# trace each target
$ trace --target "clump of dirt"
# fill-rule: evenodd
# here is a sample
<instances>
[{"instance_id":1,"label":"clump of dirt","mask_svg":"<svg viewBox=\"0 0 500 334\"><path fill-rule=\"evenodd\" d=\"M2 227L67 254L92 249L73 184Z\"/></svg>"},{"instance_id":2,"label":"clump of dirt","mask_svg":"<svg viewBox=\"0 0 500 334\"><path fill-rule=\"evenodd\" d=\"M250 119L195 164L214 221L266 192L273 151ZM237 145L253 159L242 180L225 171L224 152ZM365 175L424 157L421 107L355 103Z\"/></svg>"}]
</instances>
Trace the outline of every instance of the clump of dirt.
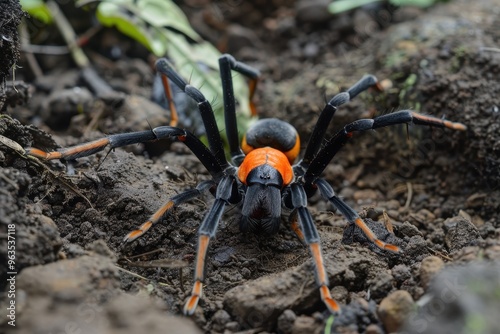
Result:
<instances>
[{"instance_id":1,"label":"clump of dirt","mask_svg":"<svg viewBox=\"0 0 500 334\"><path fill-rule=\"evenodd\" d=\"M9 0L0 2L0 110L3 110L4 103L7 97L5 89L6 87L6 80L10 73L15 70L16 64L20 57L20 41L18 31L18 27L24 15L19 2L15 0Z\"/></svg>"},{"instance_id":2,"label":"clump of dirt","mask_svg":"<svg viewBox=\"0 0 500 334\"><path fill-rule=\"evenodd\" d=\"M380 238L404 249L400 256L378 250L354 227L345 227L345 219L332 212L332 207L317 196L310 198L310 208L318 229L332 294L342 305L343 313L331 318L320 299L308 251L285 226L273 237L239 233L237 208L227 210L215 238L210 244L203 298L193 318L177 318L191 287L198 227L214 198L209 195L180 206L142 238L125 246L122 237L145 221L172 196L211 177L182 144L162 142L95 154L71 163L42 163L11 146L0 144L1 230L11 223L16 224L19 304L19 325L27 333L38 327L48 331L59 331L69 324L97 332L118 331L131 334L148 328L151 333L186 325L184 331L194 332L192 321L205 332L320 332L326 327L341 333L382 332L399 327L407 314L391 306L389 295L404 295L409 304L420 301L428 290L435 295L440 288L432 279L441 269L483 259L498 260L499 212L497 108L500 87L495 78L499 71L500 54L484 47L498 46L498 14L491 10L495 1L475 3L455 1L419 14L416 18L368 36L358 49L351 44L345 49L330 34L328 24L295 21L295 6L281 3L272 11L252 11L266 25L258 27L253 19L248 21L257 40L267 41L278 36L290 39L257 52L241 47L234 56L259 68L263 74L257 95L261 117L278 117L294 124L305 142L326 99L351 86L366 72L388 80L385 93L367 92L339 109L328 132L332 134L348 122L408 107L466 124L466 133L412 126L407 140L406 128L384 129L354 136L325 171L324 176L334 189L358 211ZM129 95L114 96L113 102L81 91L77 72L55 73L37 81L35 94L28 106L7 110L12 117L22 120L24 125L4 114L0 118L0 134L26 148L32 146L49 149L74 144L101 137L103 133L145 130L153 119L152 126L166 124L163 110L147 102L153 75L144 59L114 62L100 72L109 80L120 84ZM313 43L320 48L312 57L303 52ZM148 117L134 114L137 109L147 109ZM391 317L382 316L382 310L397 310ZM89 322L89 308L97 322ZM419 330L409 322L408 332ZM74 113L76 107L89 113ZM229 17L237 18L237 8Z\"/></svg>"}]
</instances>

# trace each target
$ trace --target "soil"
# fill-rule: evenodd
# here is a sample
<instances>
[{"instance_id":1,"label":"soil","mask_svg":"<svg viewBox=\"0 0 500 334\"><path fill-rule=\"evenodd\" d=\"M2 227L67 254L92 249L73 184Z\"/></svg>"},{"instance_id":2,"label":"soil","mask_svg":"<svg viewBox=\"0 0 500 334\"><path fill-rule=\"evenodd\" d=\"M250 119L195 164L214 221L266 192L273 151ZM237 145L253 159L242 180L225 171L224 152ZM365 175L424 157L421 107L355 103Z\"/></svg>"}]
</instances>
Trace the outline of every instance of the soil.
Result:
<instances>
[{"instance_id":1,"label":"soil","mask_svg":"<svg viewBox=\"0 0 500 334\"><path fill-rule=\"evenodd\" d=\"M446 270L471 267L477 275L471 285L489 282L492 292L500 289L492 280L500 265L500 55L499 0L471 2L457 0L425 10L386 7L366 8L332 18L314 14L323 2L283 1L246 3L190 1L183 9L204 37L263 72L256 97L260 117L279 117L294 125L305 143L326 98L347 89L367 72L376 75L386 88L383 92L366 92L338 110L328 134L352 121L407 108L466 124L467 132L412 126L399 126L356 135L325 170L324 178L362 216L382 240L402 246L401 256L379 251L317 195L311 198L309 207L318 229L333 297L342 305L342 313L332 318L320 300L309 252L284 224L276 236L242 234L238 229L239 208L228 208L210 245L203 299L192 318L180 317L182 306L191 288L198 227L214 198L209 195L180 206L142 238L124 246L123 236L141 224L172 196L211 177L183 144L163 142L98 153L67 164L57 161L45 163L24 154L24 147L51 149L80 143L112 133L141 130L168 123L168 113L148 100L154 76L145 57L95 63L96 70L119 94L101 97L82 86L78 71L69 62L40 57L40 62L48 68L43 78L33 79L26 64L19 75L32 84L32 96L27 105L9 107L0 117L0 169L1 289L7 291L7 230L14 223L16 240L16 333L70 332L117 333L152 332L279 333L384 333L396 330L418 334L439 320L448 324L435 328L471 329L460 325L467 312L438 317L427 301L446 289ZM457 307L497 310L500 298L470 289ZM8 322L2 317L0 330L14 332ZM495 315L484 313L483 323L496 322ZM438 271L444 274L441 286L432 279ZM486 261L492 272L476 269ZM415 305L422 306L422 313L414 313Z\"/></svg>"}]
</instances>

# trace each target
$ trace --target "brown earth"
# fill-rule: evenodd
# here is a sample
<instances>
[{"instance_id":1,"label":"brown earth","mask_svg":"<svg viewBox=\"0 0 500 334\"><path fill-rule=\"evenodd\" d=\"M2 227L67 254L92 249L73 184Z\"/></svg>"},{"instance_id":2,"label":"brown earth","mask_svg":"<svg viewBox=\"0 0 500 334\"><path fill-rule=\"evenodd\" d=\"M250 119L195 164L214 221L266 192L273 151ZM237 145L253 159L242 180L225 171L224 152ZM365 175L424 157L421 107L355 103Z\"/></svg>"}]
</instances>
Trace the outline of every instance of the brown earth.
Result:
<instances>
[{"instance_id":1,"label":"brown earth","mask_svg":"<svg viewBox=\"0 0 500 334\"><path fill-rule=\"evenodd\" d=\"M456 1L424 11L384 8L388 24L379 24L369 9L316 22L298 4L276 2L270 7L238 3L230 8L218 3L224 15L222 33L212 26L203 30L208 38L263 72L256 100L262 117L278 117L295 125L305 142L325 99L349 87L367 72L393 85L381 93L367 92L338 111L329 133L351 121L408 108L466 124L466 132L410 126L408 139L404 125L355 135L325 171L324 176L347 202L363 215L380 237L404 247L400 257L377 250L355 229L345 227L345 220L317 195L309 202L320 236L332 294L342 305L342 314L332 319L319 299L309 253L285 226L273 237L239 233L237 207L228 210L210 247L204 297L192 320L178 316L192 284L197 228L213 199L210 195L181 206L150 232L127 247L122 239L172 196L210 177L202 166L182 144L138 145L126 150L99 153L67 166L60 162L42 163L3 140L0 146L0 229L5 236L7 224L15 224L17 279L17 333L35 333L80 331L98 333L174 332L317 333L327 328L340 333L383 333L399 328L415 307L424 305L426 290L438 294L431 277L443 268L487 261L500 262L500 120L500 59L499 1ZM26 148L32 146L44 148L77 144L110 133L145 129L167 123L164 111L146 100L153 77L145 60L119 60L109 68L97 71L111 83L121 84L129 95L114 96L114 104L78 87L78 72L62 65L34 83L36 88L28 105L9 109L0 118L0 134ZM215 5L197 7L194 2L185 8L197 29L203 29L199 16L210 14ZM417 316L404 330L417 334L423 326ZM5 273L6 237L1 238L0 266ZM460 311L445 319L449 324L466 318ZM394 236L384 228L384 210L394 228ZM464 299L464 303L482 303L482 297ZM141 266L162 258L161 265ZM89 125L100 111L96 128ZM427 316L427 326L440 319ZM137 108L148 111L148 115L133 113ZM2 330L11 330L3 318ZM483 305L498 305L498 298ZM2 277L0 287L5 288L6 277ZM482 282L481 269L476 280Z\"/></svg>"}]
</instances>

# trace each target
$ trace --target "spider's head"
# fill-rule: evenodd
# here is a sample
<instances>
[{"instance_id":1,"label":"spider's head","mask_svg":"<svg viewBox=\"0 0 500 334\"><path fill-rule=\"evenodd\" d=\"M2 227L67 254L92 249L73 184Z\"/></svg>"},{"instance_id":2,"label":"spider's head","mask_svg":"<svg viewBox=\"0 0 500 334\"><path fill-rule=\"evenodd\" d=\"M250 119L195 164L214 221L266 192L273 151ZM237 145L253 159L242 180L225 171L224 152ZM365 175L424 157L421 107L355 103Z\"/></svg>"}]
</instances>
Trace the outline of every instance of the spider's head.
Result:
<instances>
[{"instance_id":1,"label":"spider's head","mask_svg":"<svg viewBox=\"0 0 500 334\"><path fill-rule=\"evenodd\" d=\"M291 183L294 177L292 167L286 155L282 152L276 149L269 147L263 148L256 148L246 155L244 160L238 170L238 177L241 183L246 184L246 190L242 210L242 219L240 225L241 231L259 231L268 234L276 233L280 225L281 209L281 191L283 187Z\"/></svg>"}]
</instances>

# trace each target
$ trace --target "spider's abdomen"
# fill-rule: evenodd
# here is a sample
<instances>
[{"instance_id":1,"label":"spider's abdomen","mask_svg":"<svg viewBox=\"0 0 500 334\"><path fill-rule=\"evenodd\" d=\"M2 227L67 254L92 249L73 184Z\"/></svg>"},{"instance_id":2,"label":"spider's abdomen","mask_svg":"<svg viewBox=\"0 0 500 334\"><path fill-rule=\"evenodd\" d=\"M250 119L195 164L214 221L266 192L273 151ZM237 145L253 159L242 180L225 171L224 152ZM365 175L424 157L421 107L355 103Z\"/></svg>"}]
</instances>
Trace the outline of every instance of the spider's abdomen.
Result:
<instances>
[{"instance_id":1,"label":"spider's abdomen","mask_svg":"<svg viewBox=\"0 0 500 334\"><path fill-rule=\"evenodd\" d=\"M241 147L244 153L248 154L253 150L260 148L270 147L283 152L291 164L300 152L300 140L297 131L292 125L276 118L268 118L256 121L246 133L243 137Z\"/></svg>"},{"instance_id":2,"label":"spider's abdomen","mask_svg":"<svg viewBox=\"0 0 500 334\"><path fill-rule=\"evenodd\" d=\"M239 168L238 173L239 180L244 184L249 185L257 183L265 185L276 186L280 188L289 184L292 182L294 174L293 173L292 167L286 155L282 152L276 149L269 147L253 149L245 158Z\"/></svg>"}]
</instances>

